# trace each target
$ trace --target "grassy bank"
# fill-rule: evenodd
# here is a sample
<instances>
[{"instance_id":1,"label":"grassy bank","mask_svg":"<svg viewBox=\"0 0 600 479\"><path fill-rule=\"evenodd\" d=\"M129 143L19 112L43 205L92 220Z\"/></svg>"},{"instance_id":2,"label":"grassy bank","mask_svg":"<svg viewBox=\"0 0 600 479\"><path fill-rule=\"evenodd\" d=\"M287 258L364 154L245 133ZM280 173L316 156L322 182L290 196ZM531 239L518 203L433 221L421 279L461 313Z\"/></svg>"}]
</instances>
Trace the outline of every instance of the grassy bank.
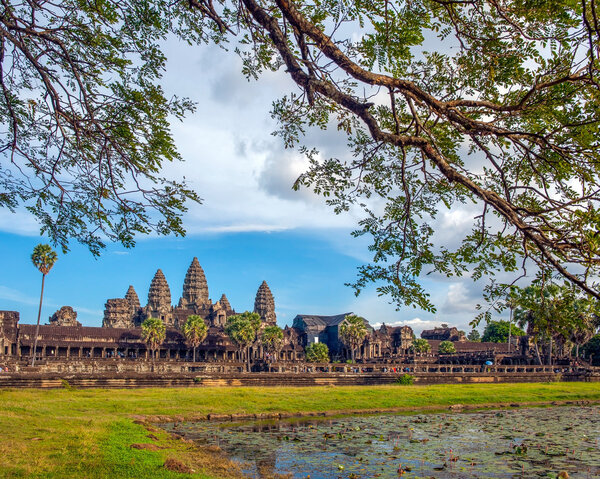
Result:
<instances>
[{"instance_id":1,"label":"grassy bank","mask_svg":"<svg viewBox=\"0 0 600 479\"><path fill-rule=\"evenodd\" d=\"M236 470L230 470L218 451L204 449L190 443L172 438L158 429L148 429L135 421L135 416L175 416L179 419L211 414L252 414L282 412L288 413L380 409L407 409L437 407L443 408L453 404L528 403L559 401L600 400L600 385L592 383L553 383L549 384L514 384L287 388L222 388L103 390L0 390L0 477L46 477L131 478L184 477L179 473L163 468L166 459L178 470L194 470L194 477L236 477Z\"/></svg>"}]
</instances>

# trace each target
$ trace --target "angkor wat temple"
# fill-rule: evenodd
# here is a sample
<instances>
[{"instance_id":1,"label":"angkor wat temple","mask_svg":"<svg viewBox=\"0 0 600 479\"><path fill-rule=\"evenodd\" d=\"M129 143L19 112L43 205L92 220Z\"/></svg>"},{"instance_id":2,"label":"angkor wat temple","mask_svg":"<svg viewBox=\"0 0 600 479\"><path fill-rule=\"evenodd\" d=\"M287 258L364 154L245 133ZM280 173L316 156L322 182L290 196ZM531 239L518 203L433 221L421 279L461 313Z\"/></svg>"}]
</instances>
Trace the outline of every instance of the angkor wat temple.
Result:
<instances>
[{"instance_id":1,"label":"angkor wat temple","mask_svg":"<svg viewBox=\"0 0 600 479\"><path fill-rule=\"evenodd\" d=\"M244 360L223 329L228 317L237 314L224 293L214 304L210 299L207 281L198 259L194 258L185 277L182 294L176 306L172 304L171 291L162 270L158 270L151 282L146 305L142 307L135 289L131 285L123 298L110 299L106 302L102 327L83 327L77 320L77 313L67 306L54 313L47 325L40 325L38 339L37 356L41 358L101 358L128 359L149 358L149 353L141 335L141 324L146 318L153 317L161 319L167 327L167 335L159 351L159 358L166 360L189 360L193 353L179 329L191 314L202 316L208 327L208 336L197 349L196 360L208 362L235 362ZM345 360L351 354L339 337L339 326L349 313L331 316L311 315L296 315L291 326L284 327L284 344L277 357L278 361L303 361L305 348L310 344L320 342L328 345L332 360ZM414 338L413 330L409 326L391 327L382 325L377 331L365 321L368 333L356 354L357 359L364 361L384 361L408 355ZM35 339L35 325L19 323L19 312L0 311L0 357L17 359L30 357ZM434 355L441 340L453 340L458 354L474 354L490 350L505 352L508 344L470 342L455 328L437 328L422 333L422 337L429 340ZM264 325L276 325L275 301L269 287L264 280L256 292L254 311L259 314ZM250 351L252 360L259 361L264 358L264 351L258 342Z\"/></svg>"}]
</instances>

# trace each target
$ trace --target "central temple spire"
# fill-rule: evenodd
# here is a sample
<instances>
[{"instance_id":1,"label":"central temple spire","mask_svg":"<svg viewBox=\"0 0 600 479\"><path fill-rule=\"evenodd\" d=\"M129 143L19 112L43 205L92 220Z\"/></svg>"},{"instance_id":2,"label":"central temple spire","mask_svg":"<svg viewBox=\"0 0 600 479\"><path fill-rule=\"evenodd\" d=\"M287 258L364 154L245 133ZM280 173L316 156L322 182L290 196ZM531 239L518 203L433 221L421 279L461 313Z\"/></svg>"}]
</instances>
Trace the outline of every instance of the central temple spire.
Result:
<instances>
[{"instance_id":1,"label":"central temple spire","mask_svg":"<svg viewBox=\"0 0 600 479\"><path fill-rule=\"evenodd\" d=\"M270 325L276 325L276 319L274 299L269 287L265 281L263 281L258 290L256 295L254 307L254 312L258 313L263 321Z\"/></svg>"},{"instance_id":2,"label":"central temple spire","mask_svg":"<svg viewBox=\"0 0 600 479\"><path fill-rule=\"evenodd\" d=\"M193 309L209 303L209 297L207 281L203 270L199 263L197 257L194 257L185 277L182 296L179 302L179 307L187 309Z\"/></svg>"}]
</instances>

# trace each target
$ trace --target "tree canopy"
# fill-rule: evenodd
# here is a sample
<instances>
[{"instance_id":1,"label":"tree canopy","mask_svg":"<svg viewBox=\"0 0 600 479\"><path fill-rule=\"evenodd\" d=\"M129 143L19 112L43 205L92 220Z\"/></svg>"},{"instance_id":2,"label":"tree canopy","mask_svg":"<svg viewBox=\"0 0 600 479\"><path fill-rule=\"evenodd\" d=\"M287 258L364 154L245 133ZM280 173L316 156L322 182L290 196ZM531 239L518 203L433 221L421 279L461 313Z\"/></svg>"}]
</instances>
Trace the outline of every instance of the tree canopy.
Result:
<instances>
[{"instance_id":1,"label":"tree canopy","mask_svg":"<svg viewBox=\"0 0 600 479\"><path fill-rule=\"evenodd\" d=\"M432 312L435 308L418 278L432 272L449 276L469 273L475 281L503 270L515 274L548 267L597 299L600 295L595 282L600 266L599 150L600 132L599 86L600 22L594 2L453 0L376 1L201 0L92 3L70 0L63 2L13 2L2 7L2 86L3 146L8 163L1 171L1 204L13 208L25 203L53 239L65 247L72 236L96 249L102 244L100 233L130 246L134 233L151 231L183 233L180 218L184 200L198 198L181 183L168 183L165 188L145 187L139 179L156 185L161 164L178 158L166 124L168 115L179 117L192 106L186 101L166 101L157 81L165 62L156 42L171 32L191 42L230 40L243 60L243 74L256 79L265 71L285 71L298 88L273 104L272 115L281 123L277 133L288 147L297 147L310 158L311 167L295 182L325 196L337 213L357 207L365 211L355 235L372 237L373 261L360 269L354 288L358 292L371 283L399 304L415 305ZM338 130L348 145L348 154L329 158L303 138L310 128ZM464 209L472 229L451 244L435 230L442 213ZM159 211L156 223L145 207ZM139 196L129 197L130 186Z\"/></svg>"},{"instance_id":2,"label":"tree canopy","mask_svg":"<svg viewBox=\"0 0 600 479\"><path fill-rule=\"evenodd\" d=\"M263 71L284 70L299 88L274 103L272 114L281 123L278 132L287 146L298 146L311 160L311 168L297 180L296 187L306 186L325 196L337 213L358 205L366 213L354 235L372 236L373 263L363 266L354 287L359 291L372 281L399 304L415 304L427 310L435 309L417 278L431 272L459 276L469 271L475 280L502 270L514 273L548 266L588 293L600 297L594 278L600 266L598 228L600 217L598 180L600 129L599 87L600 23L593 2L536 2L471 0L359 1L243 0L239 2L195 0L189 4L213 20L226 37L239 36L245 75L257 78ZM472 228L457 244L449 244L436 233L434 223L441 213L466 207L473 212ZM302 139L310 127L336 129L346 138L349 154L329 159Z\"/></svg>"},{"instance_id":3,"label":"tree canopy","mask_svg":"<svg viewBox=\"0 0 600 479\"><path fill-rule=\"evenodd\" d=\"M536 282L525 288L515 288L514 292L516 299L515 320L523 327L527 326L527 333L532 336L539 357L538 342L547 347L547 362L550 363L553 354L566 355L570 354L570 345L579 346L588 341L596 332L600 323L599 317L600 305L596 299L584 294L571 284L567 283L559 284L551 282Z\"/></svg>"},{"instance_id":4,"label":"tree canopy","mask_svg":"<svg viewBox=\"0 0 600 479\"><path fill-rule=\"evenodd\" d=\"M196 348L203 342L207 335L208 331L208 327L202 317L197 315L189 315L182 328L182 332L187 342L193 347L193 361L196 362Z\"/></svg>"},{"instance_id":5,"label":"tree canopy","mask_svg":"<svg viewBox=\"0 0 600 479\"><path fill-rule=\"evenodd\" d=\"M260 342L263 347L267 353L272 354L278 353L282 348L284 344L284 339L283 330L279 327L275 325L271 326L267 326L261 331L259 336Z\"/></svg>"},{"instance_id":6,"label":"tree canopy","mask_svg":"<svg viewBox=\"0 0 600 479\"><path fill-rule=\"evenodd\" d=\"M199 201L199 197L181 181L164 179L161 172L166 163L181 160L170 133L170 122L193 110L192 102L177 97L167 98L159 82L166 62L159 43L172 33L190 41L202 42L210 33L201 31L205 22L182 2L146 1L120 1L90 2L83 0L45 1L5 1L0 7L0 143L0 206L15 210L24 208L40 222L42 232L66 251L72 238L85 244L97 255L107 239L132 247L136 233L184 234L181 218L187 200Z\"/></svg>"},{"instance_id":7,"label":"tree canopy","mask_svg":"<svg viewBox=\"0 0 600 479\"><path fill-rule=\"evenodd\" d=\"M431 346L429 342L425 339L421 338L417 338L415 339L414 339L411 346L411 350L416 353L427 353L431 351Z\"/></svg>"},{"instance_id":8,"label":"tree canopy","mask_svg":"<svg viewBox=\"0 0 600 479\"><path fill-rule=\"evenodd\" d=\"M481 335L477 329L474 328L468 333L467 338L469 341L478 342L482 341L481 340Z\"/></svg>"},{"instance_id":9,"label":"tree canopy","mask_svg":"<svg viewBox=\"0 0 600 479\"><path fill-rule=\"evenodd\" d=\"M452 354L456 353L456 349L453 342L449 341L441 341L439 344L438 349L439 353L444 354Z\"/></svg>"},{"instance_id":10,"label":"tree canopy","mask_svg":"<svg viewBox=\"0 0 600 479\"><path fill-rule=\"evenodd\" d=\"M39 244L35 246L31 256L32 263L44 276L47 275L57 261L58 257L55 251L53 251L50 245L44 244Z\"/></svg>"},{"instance_id":11,"label":"tree canopy","mask_svg":"<svg viewBox=\"0 0 600 479\"><path fill-rule=\"evenodd\" d=\"M367 323L365 319L362 317L354 315L347 315L344 320L339 326L339 336L342 342L348 346L351 350L352 358L353 362L355 360L356 350L368 335Z\"/></svg>"},{"instance_id":12,"label":"tree canopy","mask_svg":"<svg viewBox=\"0 0 600 479\"><path fill-rule=\"evenodd\" d=\"M521 336L525 335L525 332L514 324L510 324L509 321L500 320L496 321L490 321L485 327L481 341L486 342L504 343L508 341L509 333L509 327L512 336Z\"/></svg>"},{"instance_id":13,"label":"tree canopy","mask_svg":"<svg viewBox=\"0 0 600 479\"><path fill-rule=\"evenodd\" d=\"M166 338L166 328L164 323L158 318L149 317L143 321L141 326L142 332L142 339L145 341L152 353L152 359L154 360L156 351Z\"/></svg>"},{"instance_id":14,"label":"tree canopy","mask_svg":"<svg viewBox=\"0 0 600 479\"><path fill-rule=\"evenodd\" d=\"M306 347L305 351L306 357L307 362L328 363L330 360L329 353L329 349L326 343L312 343Z\"/></svg>"},{"instance_id":15,"label":"tree canopy","mask_svg":"<svg viewBox=\"0 0 600 479\"><path fill-rule=\"evenodd\" d=\"M259 314L247 311L241 314L228 317L225 326L225 332L240 351L246 351L247 370L250 370L250 365L249 348L257 341L257 334L261 324L261 319Z\"/></svg>"}]
</instances>

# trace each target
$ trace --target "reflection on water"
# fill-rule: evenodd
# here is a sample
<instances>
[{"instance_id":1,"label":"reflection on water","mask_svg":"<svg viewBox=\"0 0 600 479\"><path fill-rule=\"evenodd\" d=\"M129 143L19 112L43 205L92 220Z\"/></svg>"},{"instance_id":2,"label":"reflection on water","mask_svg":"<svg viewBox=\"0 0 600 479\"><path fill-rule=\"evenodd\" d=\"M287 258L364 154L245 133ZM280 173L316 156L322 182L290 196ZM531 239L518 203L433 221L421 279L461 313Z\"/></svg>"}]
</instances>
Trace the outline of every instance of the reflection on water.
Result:
<instances>
[{"instance_id":1,"label":"reflection on water","mask_svg":"<svg viewBox=\"0 0 600 479\"><path fill-rule=\"evenodd\" d=\"M164 428L203 443L219 446L238 462L249 477L266 478L279 474L295 478L398 478L421 477L441 479L446 478L521 478L556 477L559 471L567 471L570 477L590 479L600 477L600 407L558 407L519 409L465 413L414 415L381 415L353 416L331 419L234 423L212 423L208 422L167 424Z\"/></svg>"}]
</instances>

